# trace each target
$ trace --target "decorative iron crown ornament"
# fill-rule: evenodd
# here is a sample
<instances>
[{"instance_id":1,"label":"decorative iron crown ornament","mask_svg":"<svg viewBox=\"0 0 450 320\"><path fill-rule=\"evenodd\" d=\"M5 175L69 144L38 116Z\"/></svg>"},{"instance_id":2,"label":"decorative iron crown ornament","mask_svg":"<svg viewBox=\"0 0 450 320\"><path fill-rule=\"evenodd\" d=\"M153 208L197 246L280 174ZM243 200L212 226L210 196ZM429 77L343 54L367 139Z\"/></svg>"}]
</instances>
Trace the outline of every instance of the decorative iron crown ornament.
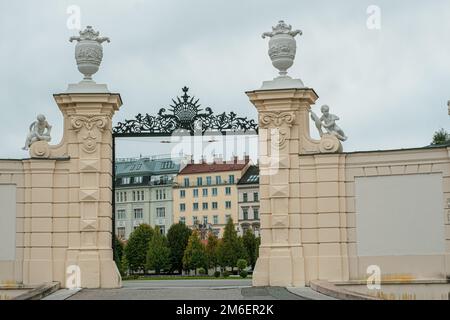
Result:
<instances>
[{"instance_id":1,"label":"decorative iron crown ornament","mask_svg":"<svg viewBox=\"0 0 450 320\"><path fill-rule=\"evenodd\" d=\"M75 48L75 56L78 68L78 69L84 76L83 81L93 82L91 76L97 72L101 63L103 56L103 50L102 43L106 41L108 44L111 40L107 37L100 37L98 32L95 31L91 26L87 26L85 30L79 32L79 37L72 37L68 40L71 42L76 41L78 42Z\"/></svg>"},{"instance_id":2,"label":"decorative iron crown ornament","mask_svg":"<svg viewBox=\"0 0 450 320\"><path fill-rule=\"evenodd\" d=\"M219 114L215 115L210 107L202 109L198 99L193 96L188 95L189 87L182 87L183 95L172 100L172 103L168 109L161 108L156 116L138 114L135 119L119 122L113 128L113 135L118 136L169 136L177 130L184 130L193 135L197 133L214 132L223 134L227 132L258 133L258 126L255 120L244 117L238 117L236 113L232 112Z\"/></svg>"},{"instance_id":3,"label":"decorative iron crown ornament","mask_svg":"<svg viewBox=\"0 0 450 320\"><path fill-rule=\"evenodd\" d=\"M296 41L294 37L297 35L302 35L302 30L292 30L292 26L287 24L281 19L276 26L272 28L272 32L266 32L262 34L262 38L270 37L268 54L272 62L273 66L279 70L279 77L287 77L287 71L293 64L295 58L296 52Z\"/></svg>"}]
</instances>

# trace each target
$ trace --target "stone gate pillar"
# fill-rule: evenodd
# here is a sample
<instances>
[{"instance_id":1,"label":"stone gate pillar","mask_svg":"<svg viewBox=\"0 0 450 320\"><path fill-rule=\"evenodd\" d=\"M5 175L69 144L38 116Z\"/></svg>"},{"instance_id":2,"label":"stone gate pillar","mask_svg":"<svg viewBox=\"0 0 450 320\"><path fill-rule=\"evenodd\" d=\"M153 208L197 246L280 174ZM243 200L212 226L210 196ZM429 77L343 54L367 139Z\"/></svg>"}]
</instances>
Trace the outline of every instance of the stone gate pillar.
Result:
<instances>
[{"instance_id":1,"label":"stone gate pillar","mask_svg":"<svg viewBox=\"0 0 450 320\"><path fill-rule=\"evenodd\" d=\"M69 216L69 239L66 260L66 268L73 266L79 266L81 273L81 287L108 288L120 286L120 278L114 261L111 246L113 233L112 222L112 117L122 104L120 95L108 93L64 93L55 95L55 99L64 117L64 138L71 164L69 170L70 181Z\"/></svg>"},{"instance_id":2,"label":"stone gate pillar","mask_svg":"<svg viewBox=\"0 0 450 320\"><path fill-rule=\"evenodd\" d=\"M261 240L260 255L253 278L254 286L301 286L305 285L304 268L304 256L300 231L301 227L299 193L299 161L298 157L301 146L301 133L308 125L308 110L318 97L313 89L300 89L259 90L246 93L259 112L259 146L260 188Z\"/></svg>"},{"instance_id":3,"label":"stone gate pillar","mask_svg":"<svg viewBox=\"0 0 450 320\"><path fill-rule=\"evenodd\" d=\"M62 287L80 285L84 288L116 288L121 286L121 278L113 259L112 242L113 233L112 226L112 156L112 117L122 104L121 98L119 94L109 92L106 85L98 84L92 80L92 75L98 70L103 54L101 43L110 39L101 37L91 27L87 27L79 36L70 39L79 41L75 53L79 71L85 76L81 82L70 85L65 92L53 96L63 116L64 126L62 142L52 147L47 141L37 141L30 145L30 160L25 161L26 203L25 227L24 284L36 284L44 282L59 281Z\"/></svg>"},{"instance_id":4,"label":"stone gate pillar","mask_svg":"<svg viewBox=\"0 0 450 320\"><path fill-rule=\"evenodd\" d=\"M263 38L270 37L269 46L269 55L273 64L280 72L279 76L271 81L265 81L260 89L248 92L248 96L258 111L259 123L260 206L261 222L261 238L260 255L253 275L253 286L304 286L311 278L316 276L318 267L318 252L312 252L305 242L318 244L317 237L304 227L307 223L305 212L309 213L311 203L316 204L317 199L302 198L301 170L300 155L305 154L335 153L343 150L337 132L321 132L321 140L315 140L310 137L310 117L316 119L316 126L321 129L320 120L310 109L319 97L313 89L305 87L302 81L288 76L286 71L293 63L296 51L296 43L294 37L303 33L299 30L292 30L291 26L281 21L271 31L263 34Z\"/></svg>"}]
</instances>

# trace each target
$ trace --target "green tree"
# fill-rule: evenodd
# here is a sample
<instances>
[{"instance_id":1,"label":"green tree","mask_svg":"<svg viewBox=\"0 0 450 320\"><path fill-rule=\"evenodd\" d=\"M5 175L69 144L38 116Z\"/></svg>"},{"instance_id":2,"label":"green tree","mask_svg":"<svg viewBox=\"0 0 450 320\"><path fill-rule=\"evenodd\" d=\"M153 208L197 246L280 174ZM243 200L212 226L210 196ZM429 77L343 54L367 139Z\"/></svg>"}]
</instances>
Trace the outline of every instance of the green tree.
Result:
<instances>
[{"instance_id":1,"label":"green tree","mask_svg":"<svg viewBox=\"0 0 450 320\"><path fill-rule=\"evenodd\" d=\"M114 260L119 271L122 274L122 276L124 272L122 262L124 249L125 245L123 241L121 240L115 235L114 238L114 247L113 254Z\"/></svg>"},{"instance_id":2,"label":"green tree","mask_svg":"<svg viewBox=\"0 0 450 320\"><path fill-rule=\"evenodd\" d=\"M164 235L161 234L159 227L156 227L152 238L149 244L149 247L147 253L147 261L146 266L147 270L155 270L156 274L160 274L161 270L166 270L170 269L170 251L167 240Z\"/></svg>"},{"instance_id":3,"label":"green tree","mask_svg":"<svg viewBox=\"0 0 450 320\"><path fill-rule=\"evenodd\" d=\"M243 244L242 238L238 237L237 232L234 225L233 220L230 218L225 226L223 236L218 249L218 259L219 263L222 268L230 267L232 268L236 267L237 260L241 258L246 258L245 250Z\"/></svg>"},{"instance_id":4,"label":"green tree","mask_svg":"<svg viewBox=\"0 0 450 320\"><path fill-rule=\"evenodd\" d=\"M195 274L197 274L197 268L204 267L206 266L207 261L206 257L205 246L202 244L197 231L194 231L189 238L187 247L184 253L183 260L183 265L186 270L195 270Z\"/></svg>"},{"instance_id":5,"label":"green tree","mask_svg":"<svg viewBox=\"0 0 450 320\"><path fill-rule=\"evenodd\" d=\"M125 256L128 264L128 268L132 273L134 272L141 271L146 272L146 257L150 242L154 234L154 231L149 224L141 224L131 233L128 241L124 251Z\"/></svg>"},{"instance_id":6,"label":"green tree","mask_svg":"<svg viewBox=\"0 0 450 320\"><path fill-rule=\"evenodd\" d=\"M447 131L442 128L434 133L433 138L432 145L438 145L445 144L449 142L450 142L450 135Z\"/></svg>"},{"instance_id":7,"label":"green tree","mask_svg":"<svg viewBox=\"0 0 450 320\"><path fill-rule=\"evenodd\" d=\"M257 257L258 245L258 241L253 232L249 229L244 233L243 238L244 247L246 252L248 264L254 269L256 263Z\"/></svg>"},{"instance_id":8,"label":"green tree","mask_svg":"<svg viewBox=\"0 0 450 320\"><path fill-rule=\"evenodd\" d=\"M169 229L167 235L168 244L170 249L171 256L170 261L171 259L171 265L172 271L177 270L181 273L183 269L183 257L190 235L191 237L192 231L183 223L178 223L172 225Z\"/></svg>"},{"instance_id":9,"label":"green tree","mask_svg":"<svg viewBox=\"0 0 450 320\"><path fill-rule=\"evenodd\" d=\"M218 248L219 242L217 237L214 233L210 232L208 236L206 250L207 260L207 264L209 268L214 268L214 271L215 270L218 264Z\"/></svg>"}]
</instances>

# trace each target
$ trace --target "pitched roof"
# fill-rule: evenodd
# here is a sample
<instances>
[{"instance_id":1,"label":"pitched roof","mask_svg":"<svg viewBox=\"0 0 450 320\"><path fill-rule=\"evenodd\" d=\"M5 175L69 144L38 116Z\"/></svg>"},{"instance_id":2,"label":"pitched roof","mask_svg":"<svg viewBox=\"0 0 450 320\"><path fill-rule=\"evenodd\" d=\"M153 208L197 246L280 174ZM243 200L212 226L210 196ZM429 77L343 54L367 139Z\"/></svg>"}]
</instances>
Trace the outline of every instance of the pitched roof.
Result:
<instances>
[{"instance_id":1,"label":"pitched roof","mask_svg":"<svg viewBox=\"0 0 450 320\"><path fill-rule=\"evenodd\" d=\"M248 159L245 163L240 162L234 163L208 163L188 164L181 170L179 174L196 174L212 172L238 171L244 169L248 163Z\"/></svg>"},{"instance_id":2,"label":"pitched roof","mask_svg":"<svg viewBox=\"0 0 450 320\"><path fill-rule=\"evenodd\" d=\"M255 184L259 184L259 166L255 165L251 165L253 166L250 166L241 178L238 183L238 185Z\"/></svg>"}]
</instances>

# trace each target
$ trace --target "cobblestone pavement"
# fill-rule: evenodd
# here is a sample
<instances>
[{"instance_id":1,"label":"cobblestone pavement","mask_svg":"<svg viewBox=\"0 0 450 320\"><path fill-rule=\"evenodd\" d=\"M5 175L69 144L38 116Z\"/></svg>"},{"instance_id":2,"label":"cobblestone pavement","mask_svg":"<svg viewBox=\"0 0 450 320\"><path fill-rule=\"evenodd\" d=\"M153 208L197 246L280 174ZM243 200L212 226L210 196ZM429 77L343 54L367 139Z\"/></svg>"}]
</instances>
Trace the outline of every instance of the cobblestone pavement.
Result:
<instances>
[{"instance_id":1,"label":"cobblestone pavement","mask_svg":"<svg viewBox=\"0 0 450 320\"><path fill-rule=\"evenodd\" d=\"M255 288L251 287L251 280L149 280L145 281L124 281L121 289L84 289L69 297L70 300L172 300L275 300L279 299L288 300L302 300L302 298L281 287L261 288Z\"/></svg>"}]
</instances>

